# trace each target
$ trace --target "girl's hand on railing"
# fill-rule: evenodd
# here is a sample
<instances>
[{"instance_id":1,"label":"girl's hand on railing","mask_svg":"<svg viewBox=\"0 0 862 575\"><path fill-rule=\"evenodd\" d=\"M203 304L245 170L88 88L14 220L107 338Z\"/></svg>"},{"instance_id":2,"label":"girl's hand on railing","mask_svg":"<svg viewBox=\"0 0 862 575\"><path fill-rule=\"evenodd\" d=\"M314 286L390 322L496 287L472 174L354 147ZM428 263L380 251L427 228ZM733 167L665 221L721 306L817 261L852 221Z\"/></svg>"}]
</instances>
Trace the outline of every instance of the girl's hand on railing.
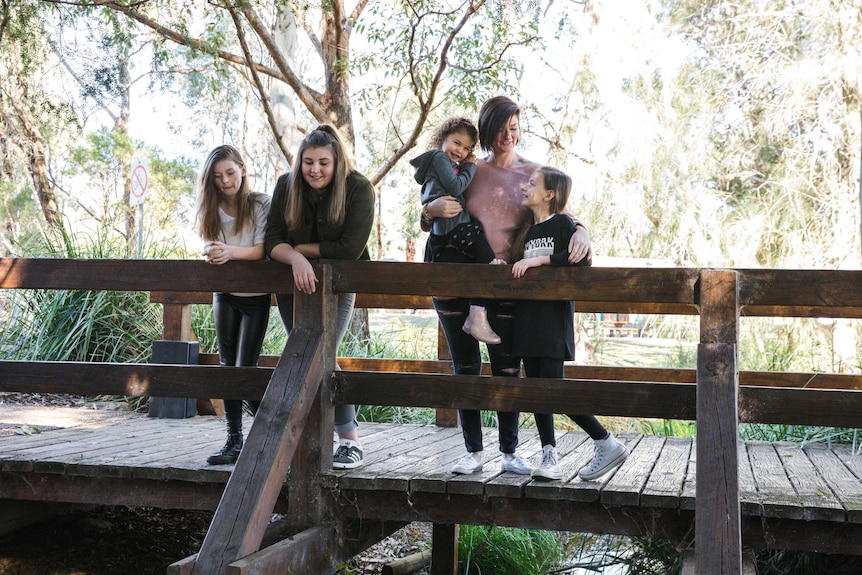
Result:
<instances>
[{"instance_id":1,"label":"girl's hand on railing","mask_svg":"<svg viewBox=\"0 0 862 575\"><path fill-rule=\"evenodd\" d=\"M231 246L222 242L216 241L211 241L206 243L204 251L204 254L208 263L219 265L223 264L232 259L232 255Z\"/></svg>"},{"instance_id":2,"label":"girl's hand on railing","mask_svg":"<svg viewBox=\"0 0 862 575\"><path fill-rule=\"evenodd\" d=\"M520 260L513 265L513 276L516 278L522 278L528 268L543 266L542 258L538 257L528 258Z\"/></svg>"},{"instance_id":3,"label":"girl's hand on railing","mask_svg":"<svg viewBox=\"0 0 862 575\"><path fill-rule=\"evenodd\" d=\"M297 252L296 252L291 264L296 289L303 293L314 294L318 280L310 263L306 258Z\"/></svg>"}]
</instances>

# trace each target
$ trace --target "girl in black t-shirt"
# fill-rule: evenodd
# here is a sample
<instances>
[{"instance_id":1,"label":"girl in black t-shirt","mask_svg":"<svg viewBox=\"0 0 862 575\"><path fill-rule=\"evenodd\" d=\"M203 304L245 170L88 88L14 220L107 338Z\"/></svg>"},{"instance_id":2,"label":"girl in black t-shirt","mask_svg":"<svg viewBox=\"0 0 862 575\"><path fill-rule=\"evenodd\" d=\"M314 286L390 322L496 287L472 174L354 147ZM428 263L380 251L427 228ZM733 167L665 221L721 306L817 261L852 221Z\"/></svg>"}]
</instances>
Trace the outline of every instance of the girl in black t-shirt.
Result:
<instances>
[{"instance_id":1,"label":"girl in black t-shirt","mask_svg":"<svg viewBox=\"0 0 862 575\"><path fill-rule=\"evenodd\" d=\"M567 247L575 227L572 219L563 213L571 190L571 178L559 170L545 166L535 171L523 189L524 193L523 205L531 210L533 217L532 225L525 226L516 238L516 261L513 266L513 277L521 278L529 268L547 265L569 265ZM522 358L526 377L564 378L564 361L574 359L573 303L569 301L550 301L520 300L516 305L513 354ZM594 480L621 465L628 456L628 449L610 434L593 415L569 415L595 441L595 452L592 460L577 473L582 480ZM555 447L553 414L534 414L543 449L542 463L531 473L534 479L554 480L562 478Z\"/></svg>"}]
</instances>

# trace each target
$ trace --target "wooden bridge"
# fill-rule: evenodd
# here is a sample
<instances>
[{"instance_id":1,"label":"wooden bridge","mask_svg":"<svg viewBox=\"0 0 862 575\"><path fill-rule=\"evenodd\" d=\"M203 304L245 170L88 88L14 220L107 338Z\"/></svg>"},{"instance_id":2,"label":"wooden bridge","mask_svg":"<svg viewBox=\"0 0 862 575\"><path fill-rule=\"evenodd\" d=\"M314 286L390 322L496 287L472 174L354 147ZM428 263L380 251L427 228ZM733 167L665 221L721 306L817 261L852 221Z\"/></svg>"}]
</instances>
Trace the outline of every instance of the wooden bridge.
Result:
<instances>
[{"instance_id":1,"label":"wooden bridge","mask_svg":"<svg viewBox=\"0 0 862 575\"><path fill-rule=\"evenodd\" d=\"M434 523L434 574L455 573L458 522L669 538L694 546L697 573L735 574L742 572L742 545L862 555L862 459L847 447L737 441L739 421L853 427L860 418L860 375L737 371L739 315L861 317L862 273L834 271L578 268L551 268L515 281L506 267L375 262L322 262L317 266L320 288L314 296L296 294L295 329L276 365L256 368L0 361L0 391L263 399L241 455L234 468L201 466L202 456L223 442L222 424L216 417L175 420L138 419L93 430L74 429L0 440L0 500L16 500L158 506L217 510L200 552L171 566L172 573L323 573L410 521ZM446 361L338 359L343 371L335 371L334 293L359 292L366 307L414 308L427 306L428 295L575 300L579 311L700 314L700 340L697 370L568 366L565 380L453 376ZM633 454L619 470L598 482L582 482L574 472L592 453L583 433L561 431L558 443L566 476L563 481L542 483L500 472L493 459L482 474L455 478L447 470L464 452L459 430L449 427L457 407L697 420L697 439L623 435ZM270 262L238 263L222 268L190 261L45 260L0 259L0 288L148 290L165 303L166 339L182 325L199 290L280 292L293 283L289 268ZM438 408L438 426L364 425L362 432L368 462L353 471L332 471L332 405L341 402ZM529 430L524 430L524 454L538 453L540 446ZM271 524L272 511L284 513L284 519ZM489 430L488 445L495 445L496 430Z\"/></svg>"}]
</instances>

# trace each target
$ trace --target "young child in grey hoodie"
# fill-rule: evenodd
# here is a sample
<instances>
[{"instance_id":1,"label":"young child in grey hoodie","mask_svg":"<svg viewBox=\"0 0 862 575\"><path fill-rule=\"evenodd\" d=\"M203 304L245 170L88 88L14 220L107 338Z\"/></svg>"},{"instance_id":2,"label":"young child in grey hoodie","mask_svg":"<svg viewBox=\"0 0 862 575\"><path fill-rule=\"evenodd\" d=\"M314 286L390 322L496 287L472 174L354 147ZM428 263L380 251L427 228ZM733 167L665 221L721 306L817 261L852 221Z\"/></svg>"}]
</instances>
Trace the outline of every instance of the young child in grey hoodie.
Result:
<instances>
[{"instance_id":1,"label":"young child in grey hoodie","mask_svg":"<svg viewBox=\"0 0 862 575\"><path fill-rule=\"evenodd\" d=\"M442 196L452 196L465 208L455 217L433 219L428 244L426 261L457 263L491 263L496 257L488 242L480 223L472 219L467 211L463 193L471 182L476 170L476 160L473 149L478 139L478 131L469 120L462 118L450 118L438 127L432 135L428 151L412 159L410 163L415 169L415 179L421 185L422 218L430 220L424 207L430 202ZM499 344L501 340L488 323L485 301L471 299L469 315L462 329L480 341L491 344Z\"/></svg>"}]
</instances>

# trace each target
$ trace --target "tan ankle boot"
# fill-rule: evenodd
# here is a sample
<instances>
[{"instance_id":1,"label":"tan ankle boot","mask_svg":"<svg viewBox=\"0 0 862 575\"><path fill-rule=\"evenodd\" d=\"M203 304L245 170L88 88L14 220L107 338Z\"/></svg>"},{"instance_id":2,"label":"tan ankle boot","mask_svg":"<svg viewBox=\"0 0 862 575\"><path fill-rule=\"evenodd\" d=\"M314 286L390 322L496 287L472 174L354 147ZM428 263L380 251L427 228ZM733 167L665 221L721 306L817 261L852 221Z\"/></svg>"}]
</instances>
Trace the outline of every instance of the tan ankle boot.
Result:
<instances>
[{"instance_id":1,"label":"tan ankle boot","mask_svg":"<svg viewBox=\"0 0 862 575\"><path fill-rule=\"evenodd\" d=\"M493 330L488 322L486 309L473 306L471 306L469 315L463 326L463 331L470 334L479 341L490 344L497 344L501 343L501 339Z\"/></svg>"}]
</instances>

